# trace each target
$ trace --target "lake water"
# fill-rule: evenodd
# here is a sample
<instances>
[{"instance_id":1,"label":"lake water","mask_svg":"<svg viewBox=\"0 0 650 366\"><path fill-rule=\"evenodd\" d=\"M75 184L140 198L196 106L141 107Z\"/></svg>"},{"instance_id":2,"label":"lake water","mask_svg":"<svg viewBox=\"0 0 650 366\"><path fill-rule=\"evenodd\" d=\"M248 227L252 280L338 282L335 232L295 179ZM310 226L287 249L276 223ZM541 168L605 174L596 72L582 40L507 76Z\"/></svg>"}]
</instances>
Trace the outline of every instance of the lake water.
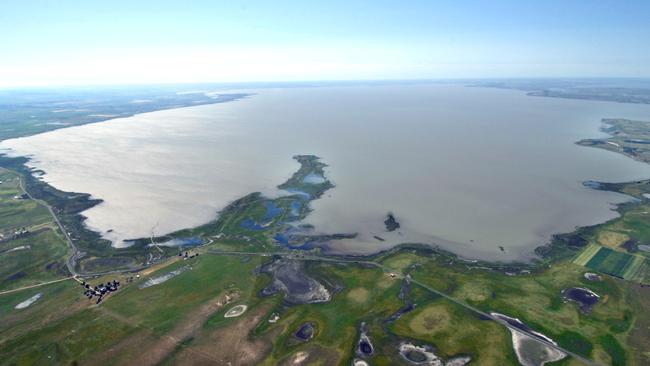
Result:
<instances>
[{"instance_id":1,"label":"lake water","mask_svg":"<svg viewBox=\"0 0 650 366\"><path fill-rule=\"evenodd\" d=\"M162 234L208 222L229 202L255 190L276 195L275 186L286 180L299 166L291 157L297 154L317 154L328 164L327 175L337 186L311 205L314 211L306 220L322 232L359 232L358 239L338 241L329 250L351 253L369 253L403 242L433 243L466 256L495 260L529 259L534 248L547 242L553 233L572 231L575 226L595 224L617 216L612 206L627 199L622 195L588 189L580 183L585 180L622 181L650 177L650 167L617 154L573 144L579 139L603 136L599 130L601 118L650 119L650 106L525 96L519 91L432 84L270 89L256 91L257 95L235 102L154 112L2 142L0 148L12 149L12 154L32 156L31 165L47 172L43 178L61 190L91 193L105 202L86 211L87 225L120 246L125 239ZM383 221L390 210L401 224L400 230L386 234Z\"/></svg>"}]
</instances>

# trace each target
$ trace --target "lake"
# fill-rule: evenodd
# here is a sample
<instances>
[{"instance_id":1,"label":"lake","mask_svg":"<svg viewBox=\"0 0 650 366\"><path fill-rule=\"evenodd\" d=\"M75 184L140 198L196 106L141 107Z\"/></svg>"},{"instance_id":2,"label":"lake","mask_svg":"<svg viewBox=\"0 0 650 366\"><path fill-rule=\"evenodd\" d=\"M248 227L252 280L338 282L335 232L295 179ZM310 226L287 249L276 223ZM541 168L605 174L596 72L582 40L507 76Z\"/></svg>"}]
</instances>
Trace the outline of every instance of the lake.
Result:
<instances>
[{"instance_id":1,"label":"lake","mask_svg":"<svg viewBox=\"0 0 650 366\"><path fill-rule=\"evenodd\" d=\"M602 118L650 119L650 105L641 105L536 97L518 91L443 84L420 84L262 89L252 96L235 102L158 111L1 142L0 148L11 149L11 155L31 156L31 165L46 172L43 179L62 190L89 193L105 202L84 212L87 226L99 232L116 246L123 246L126 239L163 234L183 228L197 226L215 218L218 211L233 200L256 190L269 195L279 194L274 187L287 179L299 166L291 157L297 154L316 154L328 165L327 176L336 186L312 204L313 211L305 221L325 233L358 232L358 237L333 243L329 251L349 253L370 253L404 242L432 243L468 257L495 260L531 259L534 248L547 242L552 234L571 231L577 226L596 224L617 216L613 206L628 199L622 195L588 189L581 184L582 180L623 181L650 177L650 166L614 153L575 145L576 140L605 136L599 130ZM390 210L402 226L398 231L386 233L383 221Z\"/></svg>"}]
</instances>

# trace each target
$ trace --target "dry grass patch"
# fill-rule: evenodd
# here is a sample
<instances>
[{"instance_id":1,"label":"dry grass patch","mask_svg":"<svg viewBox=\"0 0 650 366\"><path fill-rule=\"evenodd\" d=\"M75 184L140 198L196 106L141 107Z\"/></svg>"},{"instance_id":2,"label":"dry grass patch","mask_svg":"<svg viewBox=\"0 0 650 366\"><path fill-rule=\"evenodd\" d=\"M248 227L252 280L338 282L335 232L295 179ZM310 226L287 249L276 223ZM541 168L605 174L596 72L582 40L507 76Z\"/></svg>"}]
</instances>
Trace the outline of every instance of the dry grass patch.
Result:
<instances>
[{"instance_id":1,"label":"dry grass patch","mask_svg":"<svg viewBox=\"0 0 650 366\"><path fill-rule=\"evenodd\" d=\"M357 303L364 303L368 300L369 296L369 291L365 288L361 287L357 287L357 288L352 289L348 292L347 297L350 300Z\"/></svg>"},{"instance_id":2,"label":"dry grass patch","mask_svg":"<svg viewBox=\"0 0 650 366\"><path fill-rule=\"evenodd\" d=\"M450 325L452 315L449 312L445 304L435 304L427 307L417 314L409 323L410 329L419 334L427 334L439 329L447 329Z\"/></svg>"},{"instance_id":3,"label":"dry grass patch","mask_svg":"<svg viewBox=\"0 0 650 366\"><path fill-rule=\"evenodd\" d=\"M598 242L607 247L614 249L618 248L622 244L630 239L628 235L613 231L603 230L598 235Z\"/></svg>"},{"instance_id":4,"label":"dry grass patch","mask_svg":"<svg viewBox=\"0 0 650 366\"><path fill-rule=\"evenodd\" d=\"M170 332L160 337L143 352L128 363L132 365L155 365L159 364L175 351L178 346L184 341L196 335L209 317L231 301L234 300L233 295L223 294L209 301L190 313ZM192 352L195 360L198 354L207 360L214 362L215 360L201 352Z\"/></svg>"},{"instance_id":5,"label":"dry grass patch","mask_svg":"<svg viewBox=\"0 0 650 366\"><path fill-rule=\"evenodd\" d=\"M467 301L476 302L481 302L486 300L491 297L492 291L488 283L477 281L473 281L464 283L459 289L454 292L455 297L463 299Z\"/></svg>"},{"instance_id":6,"label":"dry grass patch","mask_svg":"<svg viewBox=\"0 0 650 366\"><path fill-rule=\"evenodd\" d=\"M399 273L403 273L403 270L410 266L412 264L417 262L420 258L414 254L408 253L401 253L384 261L384 265L390 268Z\"/></svg>"},{"instance_id":7,"label":"dry grass patch","mask_svg":"<svg viewBox=\"0 0 650 366\"><path fill-rule=\"evenodd\" d=\"M195 337L195 342L182 350L180 354L174 360L176 365L192 365L203 364L207 365L220 364L235 366L242 365L257 365L267 355L271 348L271 343L264 339L252 339L251 334L252 330L264 319L271 308L270 304L260 306L248 311L234 322L226 327L211 331L203 330L199 336ZM204 356L197 359L197 354ZM274 333L267 336L272 338Z\"/></svg>"}]
</instances>

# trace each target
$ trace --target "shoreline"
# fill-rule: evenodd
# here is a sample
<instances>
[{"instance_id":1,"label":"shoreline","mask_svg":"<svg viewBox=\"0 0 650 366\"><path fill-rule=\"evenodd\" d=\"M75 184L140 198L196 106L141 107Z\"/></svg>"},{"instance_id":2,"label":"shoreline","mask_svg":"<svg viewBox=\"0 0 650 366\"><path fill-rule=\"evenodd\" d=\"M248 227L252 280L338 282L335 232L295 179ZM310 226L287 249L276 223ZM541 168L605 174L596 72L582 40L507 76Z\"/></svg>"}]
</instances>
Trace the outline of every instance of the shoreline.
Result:
<instances>
[{"instance_id":1,"label":"shoreline","mask_svg":"<svg viewBox=\"0 0 650 366\"><path fill-rule=\"evenodd\" d=\"M156 240L174 240L182 233L193 233L220 220L218 218L198 226L184 229L154 238L137 238L133 240L134 244L125 248L114 248L99 233L84 226L84 211L102 202L102 200L92 198L90 194L60 191L32 174L40 170L28 166L29 157L10 157L0 153L0 166L6 167L17 172L25 177L29 191L52 205L59 216L63 216L61 221L74 239L79 241L81 250L88 256L95 257L102 263L101 267L114 267L124 270L136 270L145 268L176 253L178 247L157 245ZM366 254L322 253L328 256L339 258L356 258L361 259L374 258L405 250L426 247L431 251L462 263L486 267L510 270L532 269L540 263L548 263L575 255L582 247L578 245L584 241L583 235L620 217L627 208L634 205L631 201L616 205L618 216L604 222L578 228L570 232L553 234L547 243L531 248L531 253L536 257L525 260L517 260L499 261L465 257L450 250L443 249L432 243L399 243L388 249ZM623 187L635 182L611 183L598 182L599 188L587 187L594 189L622 193L632 197L639 198L622 191ZM222 213L230 206L260 193L251 193L234 201L223 208ZM147 253L146 246L152 243L158 253ZM320 242L330 239L337 239L336 235L354 235L352 234L330 234L334 236L325 236ZM210 239L200 245L211 244L214 240ZM107 118L99 122L104 122L116 118ZM281 190L289 181L279 186ZM145 263L141 267L136 262Z\"/></svg>"},{"instance_id":2,"label":"shoreline","mask_svg":"<svg viewBox=\"0 0 650 366\"><path fill-rule=\"evenodd\" d=\"M89 194L61 191L32 175L33 169L24 164L27 159L23 157L11 158L0 154L0 166L13 170L26 177L26 189L36 193L37 197L51 204L59 216L64 215L62 222L73 238L82 240L81 244L82 254L104 258L110 263L110 258L128 256L138 260L144 253L146 246L157 240L175 240L184 233L197 231L217 222L219 218L198 226L184 229L164 235L151 238L135 238L131 246L123 248L115 248L97 232L85 227L83 211L102 202L102 199L92 199ZM617 217L594 225L579 227L571 232L554 234L548 243L533 248L534 257L527 261L518 260L498 261L467 257L430 243L402 242L390 248L367 254L323 253L327 257L355 260L369 260L383 257L406 251L416 251L420 253L440 255L447 258L451 261L473 267L481 267L511 273L533 270L541 265L570 257L583 248L580 244L587 242L581 237L587 233L591 233L598 228L618 219L629 208L636 206L638 202L631 201L616 205ZM126 271L137 271L148 267L173 255L178 251L178 247L155 245L162 255L157 258L147 258L147 265L135 266L131 263L112 261ZM588 188L625 194L631 197L643 199L646 197L635 197L623 191L627 185L640 182L607 183L599 182L599 188L592 187ZM257 199L262 197L258 191L235 200L218 213L227 213L229 206L248 201L253 197ZM334 234L324 236L325 239L336 239L336 235L352 235L350 234ZM296 248L284 248L274 243L281 250L296 250ZM213 240L201 243L199 247L211 244ZM286 186L288 181L279 186ZM81 255L76 259L82 259ZM338 239L349 237L343 236Z\"/></svg>"}]
</instances>

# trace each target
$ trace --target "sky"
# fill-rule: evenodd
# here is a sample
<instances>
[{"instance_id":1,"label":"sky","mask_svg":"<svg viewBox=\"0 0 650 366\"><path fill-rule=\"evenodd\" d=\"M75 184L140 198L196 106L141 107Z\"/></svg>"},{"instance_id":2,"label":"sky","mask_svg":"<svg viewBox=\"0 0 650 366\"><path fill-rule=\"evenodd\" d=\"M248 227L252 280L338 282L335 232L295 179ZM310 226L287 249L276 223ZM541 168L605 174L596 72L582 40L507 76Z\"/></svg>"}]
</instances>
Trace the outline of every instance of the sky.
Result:
<instances>
[{"instance_id":1,"label":"sky","mask_svg":"<svg viewBox=\"0 0 650 366\"><path fill-rule=\"evenodd\" d=\"M572 0L434 1L337 0L181 1L77 1L1 0L0 5L0 87L68 85L324 80L487 78L540 77L650 77L650 0Z\"/></svg>"}]
</instances>

